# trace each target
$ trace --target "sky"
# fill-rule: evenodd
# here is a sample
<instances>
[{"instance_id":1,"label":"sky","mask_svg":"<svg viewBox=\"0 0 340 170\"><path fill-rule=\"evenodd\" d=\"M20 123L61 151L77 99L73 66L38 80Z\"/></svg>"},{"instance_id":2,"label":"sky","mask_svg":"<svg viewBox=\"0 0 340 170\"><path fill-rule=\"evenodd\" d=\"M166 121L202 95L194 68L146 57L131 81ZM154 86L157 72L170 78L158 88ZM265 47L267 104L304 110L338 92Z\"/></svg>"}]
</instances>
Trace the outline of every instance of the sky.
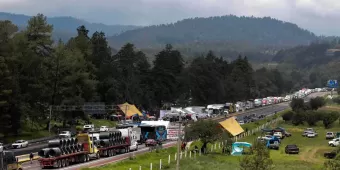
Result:
<instances>
[{"instance_id":1,"label":"sky","mask_svg":"<svg viewBox=\"0 0 340 170\"><path fill-rule=\"evenodd\" d=\"M90 22L94 22L107 24L140 25L151 25L168 23L187 18L216 16L227 15L231 14L241 16L254 16L259 17L268 16L285 21L292 22L319 35L335 35L340 36L340 0L0 0L0 11L28 15L35 15L38 13L42 13L47 16L70 16L86 20Z\"/></svg>"}]
</instances>

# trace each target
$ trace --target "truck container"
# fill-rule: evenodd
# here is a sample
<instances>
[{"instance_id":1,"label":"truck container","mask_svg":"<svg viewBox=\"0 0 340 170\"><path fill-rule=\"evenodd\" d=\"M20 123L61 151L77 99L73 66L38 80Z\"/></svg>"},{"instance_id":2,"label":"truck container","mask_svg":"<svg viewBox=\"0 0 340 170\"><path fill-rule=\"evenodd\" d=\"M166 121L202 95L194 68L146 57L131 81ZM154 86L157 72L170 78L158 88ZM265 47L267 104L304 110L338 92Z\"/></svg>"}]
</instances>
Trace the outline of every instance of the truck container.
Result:
<instances>
[{"instance_id":1,"label":"truck container","mask_svg":"<svg viewBox=\"0 0 340 170\"><path fill-rule=\"evenodd\" d=\"M100 142L95 143L92 139L98 138L98 135L92 136L96 133L81 133L77 135L76 139L73 139L74 145L70 141L70 146L66 146L67 142L63 141L60 143L66 145L61 147L60 146L61 154L57 148L51 148L54 152L58 152L55 157L53 154L46 154L46 148L41 151L41 153L46 155L40 155L39 163L42 168L61 168L66 167L72 164L82 163L90 161L92 159L99 159L102 157L110 157L115 155L118 153L125 153L130 151L131 141L134 137L130 135L130 131L122 136L122 132L118 131L112 132L105 132L99 133ZM68 152L63 152L63 148L73 148ZM135 150L139 149L137 147Z\"/></svg>"}]
</instances>

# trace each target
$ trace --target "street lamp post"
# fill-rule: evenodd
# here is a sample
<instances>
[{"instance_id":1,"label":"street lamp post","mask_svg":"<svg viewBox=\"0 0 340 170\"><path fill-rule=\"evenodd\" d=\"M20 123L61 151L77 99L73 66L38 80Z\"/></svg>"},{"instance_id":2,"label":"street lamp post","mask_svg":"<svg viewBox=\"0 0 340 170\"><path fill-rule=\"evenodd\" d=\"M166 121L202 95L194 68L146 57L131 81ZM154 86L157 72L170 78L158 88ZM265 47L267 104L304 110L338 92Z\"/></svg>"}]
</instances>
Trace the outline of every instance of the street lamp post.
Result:
<instances>
[{"instance_id":1,"label":"street lamp post","mask_svg":"<svg viewBox=\"0 0 340 170\"><path fill-rule=\"evenodd\" d=\"M181 117L182 115L180 111L179 116L179 126L178 133L177 148L177 159L176 170L177 170L181 169L179 168L180 164L180 153L181 137L181 131L182 117Z\"/></svg>"}]
</instances>

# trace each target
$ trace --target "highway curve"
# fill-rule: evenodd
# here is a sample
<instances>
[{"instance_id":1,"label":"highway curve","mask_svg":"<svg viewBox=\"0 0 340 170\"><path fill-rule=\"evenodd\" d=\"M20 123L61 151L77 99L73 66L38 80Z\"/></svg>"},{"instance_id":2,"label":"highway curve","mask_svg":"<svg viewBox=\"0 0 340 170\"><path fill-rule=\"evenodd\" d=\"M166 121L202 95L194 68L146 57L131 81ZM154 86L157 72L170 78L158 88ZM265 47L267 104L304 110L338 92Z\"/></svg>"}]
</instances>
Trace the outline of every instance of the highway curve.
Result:
<instances>
[{"instance_id":1,"label":"highway curve","mask_svg":"<svg viewBox=\"0 0 340 170\"><path fill-rule=\"evenodd\" d=\"M74 170L86 167L93 167L114 162L117 162L122 160L128 158L131 153L126 153L128 154L123 154L108 158L104 158L99 160L94 160L90 162L86 163L73 165L62 169ZM235 116L241 119L246 115L254 114L261 115L261 114L268 115L272 114L276 112L282 111L288 108L289 108L289 102L284 102L286 103L282 103L265 107L257 109L247 111L243 113L238 113L240 114ZM23 169L28 170L36 170L41 169L38 163L38 161L33 161L33 164L28 163L24 163L23 165ZM318 96L322 96L328 93L329 92L316 92L318 93L313 93L308 96L305 98L305 102L309 101L310 99ZM134 153L144 153L148 151L148 149L143 145L139 145L140 149ZM170 147L176 144L174 143L176 142L167 142L164 146Z\"/></svg>"}]
</instances>

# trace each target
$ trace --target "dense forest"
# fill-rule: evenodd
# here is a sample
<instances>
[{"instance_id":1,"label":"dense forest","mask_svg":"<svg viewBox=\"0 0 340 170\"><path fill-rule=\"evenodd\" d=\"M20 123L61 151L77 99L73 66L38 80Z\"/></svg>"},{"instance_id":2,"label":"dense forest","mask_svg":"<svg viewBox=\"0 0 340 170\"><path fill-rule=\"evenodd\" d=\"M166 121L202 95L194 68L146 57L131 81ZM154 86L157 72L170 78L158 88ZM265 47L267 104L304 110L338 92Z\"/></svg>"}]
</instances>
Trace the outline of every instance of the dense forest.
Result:
<instances>
[{"instance_id":1,"label":"dense forest","mask_svg":"<svg viewBox=\"0 0 340 170\"><path fill-rule=\"evenodd\" d=\"M197 42L209 43L220 42L224 43L229 42L233 42L241 44L246 44L262 46L292 46L306 44L316 40L317 38L314 34L297 26L298 25L267 17L262 18L252 17L240 17L232 15L226 15L228 16L223 16L204 18L195 18L182 20L175 23L150 26L124 32L124 33L109 38L109 42L115 47L120 47L126 43L124 42L131 42L141 48L146 48L151 46L156 47L168 43L175 44L193 44Z\"/></svg>"},{"instance_id":2,"label":"dense forest","mask_svg":"<svg viewBox=\"0 0 340 170\"><path fill-rule=\"evenodd\" d=\"M81 105L85 102L104 102L108 104L119 104L126 102L136 104L140 109L151 110L156 110L162 107L164 103L173 103L180 106L232 102L253 98L275 95L280 95L300 88L307 83L299 81L296 75L300 72L282 73L276 69L270 69L262 68L257 70L253 69L246 56L239 56L233 61L225 61L223 57L217 56L211 51L193 59L190 63L185 61L181 53L169 44L156 54L152 63L148 62L147 58L143 51L138 50L133 44L127 43L115 53L113 53L103 32L94 32L91 36L86 26L79 26L77 30L77 36L64 43L63 41L53 42L52 37L53 27L47 23L47 18L40 14L28 20L27 27L23 30L19 31L17 26L9 21L0 21L0 120L0 133L6 135L19 133L22 122L44 122L48 116L47 108L51 105ZM78 113L61 112L56 115L66 120L70 120L76 117Z\"/></svg>"},{"instance_id":3,"label":"dense forest","mask_svg":"<svg viewBox=\"0 0 340 170\"><path fill-rule=\"evenodd\" d=\"M62 39L63 41L67 41L72 37L76 36L77 34L76 29L79 25L83 25L87 27L89 29L91 34L95 32L96 31L101 31L105 32L108 36L112 36L123 32L127 30L131 30L134 29L139 28L139 26L125 25L107 25L99 23L92 23L79 19L78 19L71 17L48 17L47 19L47 23L53 25L53 33L52 38L55 40ZM27 26L27 22L32 16L23 15L0 12L0 20L8 20L12 22L14 24L18 26L19 30L23 29Z\"/></svg>"}]
</instances>

